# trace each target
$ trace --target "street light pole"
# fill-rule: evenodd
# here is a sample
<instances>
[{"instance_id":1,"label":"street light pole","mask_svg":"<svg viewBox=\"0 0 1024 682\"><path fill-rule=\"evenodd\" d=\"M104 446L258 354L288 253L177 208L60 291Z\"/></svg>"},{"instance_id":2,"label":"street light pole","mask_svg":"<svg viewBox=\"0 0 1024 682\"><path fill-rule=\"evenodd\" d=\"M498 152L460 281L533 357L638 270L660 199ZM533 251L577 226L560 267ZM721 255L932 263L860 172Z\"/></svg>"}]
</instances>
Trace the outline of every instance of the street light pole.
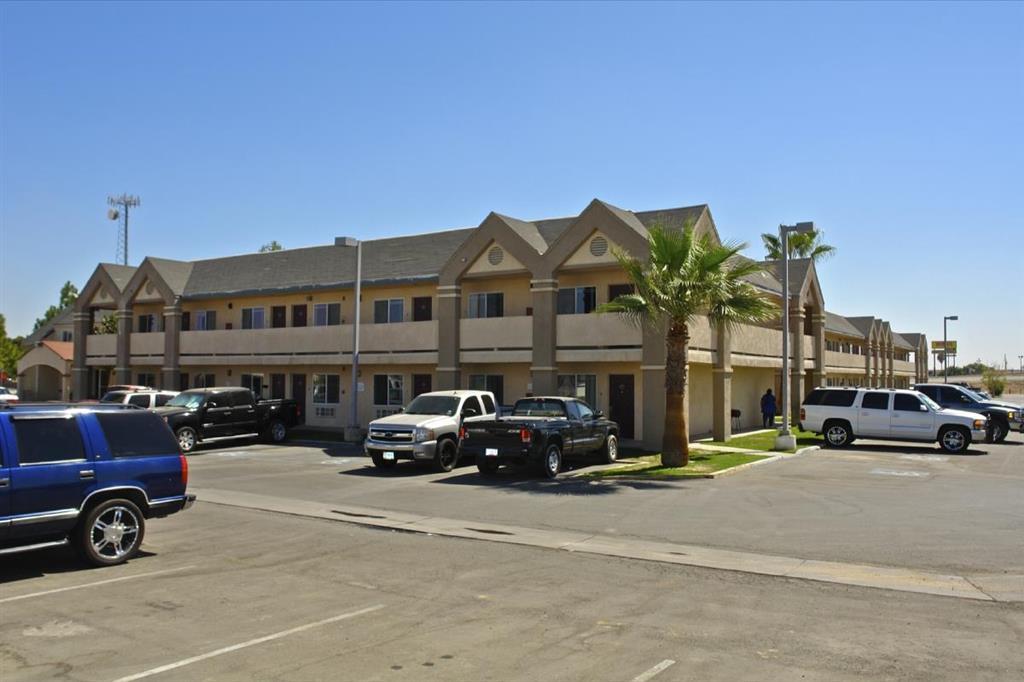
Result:
<instances>
[{"instance_id":1,"label":"street light pole","mask_svg":"<svg viewBox=\"0 0 1024 682\"><path fill-rule=\"evenodd\" d=\"M782 425L776 438L775 445L775 450L790 450L796 448L796 440L790 431L789 420L791 404L789 385L789 352L790 340L789 307L790 303L789 280L789 262L788 245L790 233L808 233L814 230L814 222L804 222L791 226L779 225L783 265L782 282L783 294L782 311L783 325L781 395L782 403Z\"/></svg>"},{"instance_id":2,"label":"street light pole","mask_svg":"<svg viewBox=\"0 0 1024 682\"><path fill-rule=\"evenodd\" d=\"M361 314L361 262L362 258L361 249L362 245L360 241L353 238L345 237L336 239L336 246L354 247L356 251L356 268L354 286L353 349L351 370L350 411L348 423L345 429L345 441L360 442L362 435L358 415L359 359L360 324Z\"/></svg>"},{"instance_id":3,"label":"street light pole","mask_svg":"<svg viewBox=\"0 0 1024 682\"><path fill-rule=\"evenodd\" d=\"M949 358L947 334L947 321L958 321L958 315L953 315L951 316L944 316L943 321L943 350L944 364L943 383L948 383L948 370Z\"/></svg>"}]
</instances>

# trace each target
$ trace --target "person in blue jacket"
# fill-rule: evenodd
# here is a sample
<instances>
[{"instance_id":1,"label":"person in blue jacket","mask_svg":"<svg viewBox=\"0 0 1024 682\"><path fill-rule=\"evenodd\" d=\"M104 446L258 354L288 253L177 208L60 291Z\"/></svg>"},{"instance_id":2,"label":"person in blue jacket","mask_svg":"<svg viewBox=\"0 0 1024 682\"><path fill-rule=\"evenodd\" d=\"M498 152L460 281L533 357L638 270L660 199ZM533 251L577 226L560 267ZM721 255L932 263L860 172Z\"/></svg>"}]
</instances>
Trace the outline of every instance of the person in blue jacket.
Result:
<instances>
[{"instance_id":1,"label":"person in blue jacket","mask_svg":"<svg viewBox=\"0 0 1024 682\"><path fill-rule=\"evenodd\" d=\"M777 409L776 400L770 387L761 398L761 409L764 428L773 428Z\"/></svg>"}]
</instances>

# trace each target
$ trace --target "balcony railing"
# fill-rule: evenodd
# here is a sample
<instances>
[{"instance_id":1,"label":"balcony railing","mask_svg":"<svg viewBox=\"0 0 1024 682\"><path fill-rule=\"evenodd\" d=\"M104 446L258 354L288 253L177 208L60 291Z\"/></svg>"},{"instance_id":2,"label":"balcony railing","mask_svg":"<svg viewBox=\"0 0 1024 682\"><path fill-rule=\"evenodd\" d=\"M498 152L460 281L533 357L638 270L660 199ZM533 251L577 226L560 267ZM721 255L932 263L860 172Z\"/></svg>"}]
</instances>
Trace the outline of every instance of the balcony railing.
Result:
<instances>
[{"instance_id":1,"label":"balcony railing","mask_svg":"<svg viewBox=\"0 0 1024 682\"><path fill-rule=\"evenodd\" d=\"M557 347L562 348L617 347L640 346L642 342L641 331L615 315L588 314L590 315L558 315L556 323Z\"/></svg>"},{"instance_id":2,"label":"balcony railing","mask_svg":"<svg viewBox=\"0 0 1024 682\"><path fill-rule=\"evenodd\" d=\"M460 320L461 349L465 351L490 350L526 350L532 348L533 338L533 319L530 315L494 318L468 318Z\"/></svg>"}]
</instances>

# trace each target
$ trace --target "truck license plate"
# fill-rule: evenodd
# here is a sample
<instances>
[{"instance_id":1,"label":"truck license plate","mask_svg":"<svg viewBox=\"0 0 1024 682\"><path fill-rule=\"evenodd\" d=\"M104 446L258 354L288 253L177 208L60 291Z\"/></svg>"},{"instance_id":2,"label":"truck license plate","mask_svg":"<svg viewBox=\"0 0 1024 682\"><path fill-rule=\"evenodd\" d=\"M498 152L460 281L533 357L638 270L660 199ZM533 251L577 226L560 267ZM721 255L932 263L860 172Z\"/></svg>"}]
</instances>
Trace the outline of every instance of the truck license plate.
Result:
<instances>
[{"instance_id":1,"label":"truck license plate","mask_svg":"<svg viewBox=\"0 0 1024 682\"><path fill-rule=\"evenodd\" d=\"M395 460L395 453L390 451L387 451L383 452L383 459L387 461L391 461Z\"/></svg>"},{"instance_id":2,"label":"truck license plate","mask_svg":"<svg viewBox=\"0 0 1024 682\"><path fill-rule=\"evenodd\" d=\"M485 456L490 457L497 457L498 455L498 449L496 448L485 448Z\"/></svg>"}]
</instances>

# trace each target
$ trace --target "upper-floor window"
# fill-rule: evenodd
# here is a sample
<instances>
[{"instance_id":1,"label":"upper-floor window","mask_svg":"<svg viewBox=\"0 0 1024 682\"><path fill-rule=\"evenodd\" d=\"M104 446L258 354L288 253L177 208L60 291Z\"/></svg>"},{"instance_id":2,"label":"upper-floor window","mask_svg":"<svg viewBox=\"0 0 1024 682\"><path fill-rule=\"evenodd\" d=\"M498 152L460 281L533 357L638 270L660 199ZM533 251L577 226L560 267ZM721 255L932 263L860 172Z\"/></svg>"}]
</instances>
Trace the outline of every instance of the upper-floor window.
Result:
<instances>
[{"instance_id":1,"label":"upper-floor window","mask_svg":"<svg viewBox=\"0 0 1024 682\"><path fill-rule=\"evenodd\" d=\"M265 327L265 309L261 307L242 308L242 329L261 329Z\"/></svg>"},{"instance_id":2,"label":"upper-floor window","mask_svg":"<svg viewBox=\"0 0 1024 682\"><path fill-rule=\"evenodd\" d=\"M201 331L216 329L216 311L210 310L186 311L182 313L182 331L196 330Z\"/></svg>"},{"instance_id":3,"label":"upper-floor window","mask_svg":"<svg viewBox=\"0 0 1024 682\"><path fill-rule=\"evenodd\" d=\"M497 292L490 293L478 293L470 294L468 301L467 317L474 318L503 317L503 293Z\"/></svg>"},{"instance_id":4,"label":"upper-floor window","mask_svg":"<svg viewBox=\"0 0 1024 682\"><path fill-rule=\"evenodd\" d=\"M404 299L398 298L393 299L379 299L374 301L374 323L378 324L393 323L398 323L403 321L404 313Z\"/></svg>"},{"instance_id":5,"label":"upper-floor window","mask_svg":"<svg viewBox=\"0 0 1024 682\"><path fill-rule=\"evenodd\" d=\"M558 293L557 314L586 314L592 312L596 307L596 287L590 286L584 286L582 287L576 287L560 288Z\"/></svg>"},{"instance_id":6,"label":"upper-floor window","mask_svg":"<svg viewBox=\"0 0 1024 682\"><path fill-rule=\"evenodd\" d=\"M158 332L156 316L152 314L144 314L138 316L137 325L137 331L140 333Z\"/></svg>"},{"instance_id":7,"label":"upper-floor window","mask_svg":"<svg viewBox=\"0 0 1024 682\"><path fill-rule=\"evenodd\" d=\"M340 325L341 321L340 312L341 314L341 307L340 303L328 303L324 304L314 304L313 313L313 322L314 326L333 326Z\"/></svg>"},{"instance_id":8,"label":"upper-floor window","mask_svg":"<svg viewBox=\"0 0 1024 682\"><path fill-rule=\"evenodd\" d=\"M61 340L65 342L70 342L73 338L73 333L69 331L62 331L61 336Z\"/></svg>"}]
</instances>

